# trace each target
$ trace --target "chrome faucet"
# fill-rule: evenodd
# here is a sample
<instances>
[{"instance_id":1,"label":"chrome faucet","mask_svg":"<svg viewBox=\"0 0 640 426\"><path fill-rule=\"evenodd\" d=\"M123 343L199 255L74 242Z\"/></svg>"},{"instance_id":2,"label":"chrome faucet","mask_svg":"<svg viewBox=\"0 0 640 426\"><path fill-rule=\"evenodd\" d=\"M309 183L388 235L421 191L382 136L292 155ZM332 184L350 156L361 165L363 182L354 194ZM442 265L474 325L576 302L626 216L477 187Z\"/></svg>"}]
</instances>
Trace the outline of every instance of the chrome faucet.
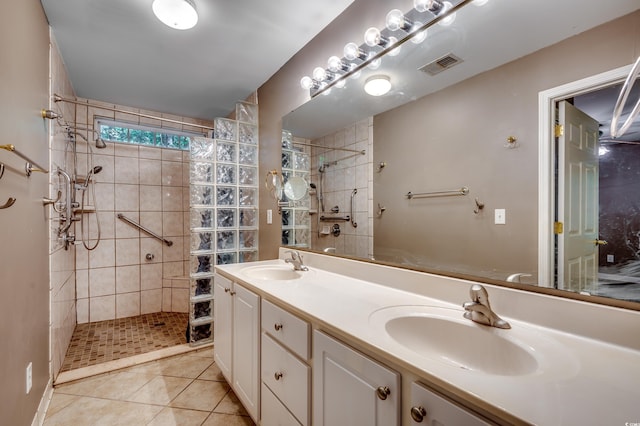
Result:
<instances>
[{"instance_id":1,"label":"chrome faucet","mask_svg":"<svg viewBox=\"0 0 640 426\"><path fill-rule=\"evenodd\" d=\"M504 329L510 329L511 327L509 323L502 319L496 314L492 310L490 306L487 290L481 285L473 284L470 289L471 302L465 302L463 305L465 311L463 315L466 318L478 323Z\"/></svg>"},{"instance_id":2,"label":"chrome faucet","mask_svg":"<svg viewBox=\"0 0 640 426\"><path fill-rule=\"evenodd\" d=\"M293 264L295 272L296 271L308 271L308 267L303 264L303 259L301 254L296 250L288 250L284 253L288 253L292 256L291 257L284 260L286 261L284 262Z\"/></svg>"}]
</instances>

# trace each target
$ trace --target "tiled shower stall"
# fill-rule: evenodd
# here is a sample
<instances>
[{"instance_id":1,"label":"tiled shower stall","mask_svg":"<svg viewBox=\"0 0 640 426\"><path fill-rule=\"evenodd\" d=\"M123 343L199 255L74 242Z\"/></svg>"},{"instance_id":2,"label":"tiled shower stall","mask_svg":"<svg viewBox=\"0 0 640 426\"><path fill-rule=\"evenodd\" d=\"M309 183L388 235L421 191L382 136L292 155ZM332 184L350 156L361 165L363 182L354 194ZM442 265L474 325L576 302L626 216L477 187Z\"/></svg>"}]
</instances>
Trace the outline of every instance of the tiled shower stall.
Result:
<instances>
[{"instance_id":1,"label":"tiled shower stall","mask_svg":"<svg viewBox=\"0 0 640 426\"><path fill-rule=\"evenodd\" d=\"M211 286L204 285L211 279L214 264L257 260L258 234L258 168L257 105L249 102L239 103L233 119L200 120L77 98L52 36L49 108L60 114L61 118L47 122L50 126L50 197L55 199L59 190L63 190L62 199L66 198L64 178L57 171L58 166L81 183L91 169L98 166L102 169L92 176L83 205L74 208L74 217L84 217L83 230L80 222L73 222L69 233L77 238L66 245L59 237L60 213L51 207L46 210L50 221L51 319L51 367L55 377L59 372L76 324L116 319L158 312L181 312L190 314L192 336L197 344L211 341L213 336L208 331L213 319ZM200 137L212 157L198 158L204 152L109 142L103 150L96 147L96 119L166 130L167 133L188 134L193 141ZM173 243L167 245L119 219L120 213ZM211 231L211 246L204 247L192 242L192 227L194 239ZM192 198L199 188L208 188L211 198L205 203ZM200 176L198 164L209 163L211 176ZM201 211L210 214L210 223L194 222ZM54 102L54 93L80 103ZM210 263L207 271L197 270L205 256ZM72 191L80 202L81 191L74 187ZM152 116L175 121L156 120Z\"/></svg>"},{"instance_id":2,"label":"tiled shower stall","mask_svg":"<svg viewBox=\"0 0 640 426\"><path fill-rule=\"evenodd\" d=\"M189 208L188 190L189 186L189 152L183 150L116 143L108 143L106 148L98 150L93 146L93 157L86 150L86 145L77 140L79 151L85 147L85 152L78 155L78 174L83 177L91 167L101 166L102 170L94 176L95 184L89 187L89 191L95 191L96 206L89 197L90 207L84 217L89 247L94 247L98 236L97 219L100 223L100 240L94 250L88 250L82 245L76 245L77 315L78 323L93 322L163 311L170 312L189 312L188 251L189 231L187 220ZM92 128L96 117L136 124L162 127L175 131L194 131L183 126L87 106L76 105L76 126ZM119 213L172 242L170 247L119 218ZM91 105L100 104L90 100Z\"/></svg>"}]
</instances>

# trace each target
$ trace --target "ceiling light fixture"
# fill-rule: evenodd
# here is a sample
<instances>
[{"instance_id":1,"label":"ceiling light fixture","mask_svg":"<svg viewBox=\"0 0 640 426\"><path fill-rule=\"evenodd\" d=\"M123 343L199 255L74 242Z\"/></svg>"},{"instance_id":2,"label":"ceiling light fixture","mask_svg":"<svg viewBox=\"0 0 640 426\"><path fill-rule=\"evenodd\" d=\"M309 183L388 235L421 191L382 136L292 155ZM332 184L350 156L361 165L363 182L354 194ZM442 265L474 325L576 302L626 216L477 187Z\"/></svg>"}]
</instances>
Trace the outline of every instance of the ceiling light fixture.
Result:
<instances>
[{"instance_id":1,"label":"ceiling light fixture","mask_svg":"<svg viewBox=\"0 0 640 426\"><path fill-rule=\"evenodd\" d=\"M385 75L378 75L370 77L366 81L364 87L365 92L372 96L380 96L384 95L390 91L391 87L391 83L389 77Z\"/></svg>"},{"instance_id":2,"label":"ceiling light fixture","mask_svg":"<svg viewBox=\"0 0 640 426\"><path fill-rule=\"evenodd\" d=\"M161 22L170 27L175 29L182 30L193 28L198 23L198 15L193 0L154 0L152 4L152 9L155 15Z\"/></svg>"}]
</instances>

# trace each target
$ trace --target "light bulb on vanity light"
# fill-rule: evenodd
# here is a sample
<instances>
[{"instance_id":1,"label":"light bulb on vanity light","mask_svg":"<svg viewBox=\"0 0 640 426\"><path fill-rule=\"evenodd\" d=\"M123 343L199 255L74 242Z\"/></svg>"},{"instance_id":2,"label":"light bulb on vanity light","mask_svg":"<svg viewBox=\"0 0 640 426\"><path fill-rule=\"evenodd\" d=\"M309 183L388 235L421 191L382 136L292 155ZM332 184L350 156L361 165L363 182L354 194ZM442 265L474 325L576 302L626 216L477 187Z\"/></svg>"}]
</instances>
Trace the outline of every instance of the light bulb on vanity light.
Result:
<instances>
[{"instance_id":1,"label":"light bulb on vanity light","mask_svg":"<svg viewBox=\"0 0 640 426\"><path fill-rule=\"evenodd\" d=\"M386 94L390 91L391 87L390 78L385 75L377 75L369 78L365 81L364 89L366 93L372 96L381 96Z\"/></svg>"},{"instance_id":2,"label":"light bulb on vanity light","mask_svg":"<svg viewBox=\"0 0 640 426\"><path fill-rule=\"evenodd\" d=\"M321 82L327 78L327 74L326 70L321 67L316 67L313 71L312 75L314 80Z\"/></svg>"},{"instance_id":3,"label":"light bulb on vanity light","mask_svg":"<svg viewBox=\"0 0 640 426\"><path fill-rule=\"evenodd\" d=\"M379 29L374 27L370 27L364 34L364 43L371 47L378 46L384 46L388 44L388 39L383 37Z\"/></svg>"},{"instance_id":4,"label":"light bulb on vanity light","mask_svg":"<svg viewBox=\"0 0 640 426\"><path fill-rule=\"evenodd\" d=\"M380 67L382 60L381 58L377 58L373 60L367 65L367 69L368 68L372 70L376 70Z\"/></svg>"},{"instance_id":5,"label":"light bulb on vanity light","mask_svg":"<svg viewBox=\"0 0 640 426\"><path fill-rule=\"evenodd\" d=\"M336 82L334 86L335 87L339 89L340 89L344 88L346 84L346 79L344 78L342 78Z\"/></svg>"},{"instance_id":6,"label":"light bulb on vanity light","mask_svg":"<svg viewBox=\"0 0 640 426\"><path fill-rule=\"evenodd\" d=\"M439 25L444 26L450 26L455 21L456 17L456 12L450 13L448 12L452 9L453 5L450 2L446 1L442 4L444 5L442 10L439 14L447 15L439 22Z\"/></svg>"},{"instance_id":7,"label":"light bulb on vanity light","mask_svg":"<svg viewBox=\"0 0 640 426\"><path fill-rule=\"evenodd\" d=\"M410 29L413 24L404 16L403 12L398 9L392 9L386 16L386 26L388 30L393 31L402 30L406 31Z\"/></svg>"},{"instance_id":8,"label":"light bulb on vanity light","mask_svg":"<svg viewBox=\"0 0 640 426\"><path fill-rule=\"evenodd\" d=\"M366 58L366 54L362 51L356 43L351 42L346 44L343 51L344 57L348 60L362 59L362 60Z\"/></svg>"},{"instance_id":9,"label":"light bulb on vanity light","mask_svg":"<svg viewBox=\"0 0 640 426\"><path fill-rule=\"evenodd\" d=\"M413 37L410 39L412 43L416 44L420 44L421 43L426 39L428 34L428 30L426 29L419 31L419 29L424 25L420 22L416 21L411 31L413 33L414 33Z\"/></svg>"},{"instance_id":10,"label":"light bulb on vanity light","mask_svg":"<svg viewBox=\"0 0 640 426\"><path fill-rule=\"evenodd\" d=\"M170 27L175 29L184 30L192 28L198 23L198 15L193 0L154 0L152 4L152 9L154 14L161 22Z\"/></svg>"},{"instance_id":11,"label":"light bulb on vanity light","mask_svg":"<svg viewBox=\"0 0 640 426\"><path fill-rule=\"evenodd\" d=\"M414 7L416 11L420 12L424 12L428 11L435 15L439 14L440 11L444 6L441 0L414 0Z\"/></svg>"},{"instance_id":12,"label":"light bulb on vanity light","mask_svg":"<svg viewBox=\"0 0 640 426\"><path fill-rule=\"evenodd\" d=\"M308 76L301 77L300 84L303 89L309 90L313 88L317 87L317 85L312 78Z\"/></svg>"},{"instance_id":13,"label":"light bulb on vanity light","mask_svg":"<svg viewBox=\"0 0 640 426\"><path fill-rule=\"evenodd\" d=\"M328 63L328 68L330 71L335 73L340 71L344 71L348 70L348 68L340 58L336 56L331 56L328 60L327 65Z\"/></svg>"},{"instance_id":14,"label":"light bulb on vanity light","mask_svg":"<svg viewBox=\"0 0 640 426\"><path fill-rule=\"evenodd\" d=\"M490 0L473 0L472 3L476 6L480 7L485 5Z\"/></svg>"},{"instance_id":15,"label":"light bulb on vanity light","mask_svg":"<svg viewBox=\"0 0 640 426\"><path fill-rule=\"evenodd\" d=\"M401 51L401 46L398 46L388 51L387 55L393 57L398 55ZM390 38L389 36L389 45L391 46L395 45L398 41L396 37L391 36Z\"/></svg>"}]
</instances>

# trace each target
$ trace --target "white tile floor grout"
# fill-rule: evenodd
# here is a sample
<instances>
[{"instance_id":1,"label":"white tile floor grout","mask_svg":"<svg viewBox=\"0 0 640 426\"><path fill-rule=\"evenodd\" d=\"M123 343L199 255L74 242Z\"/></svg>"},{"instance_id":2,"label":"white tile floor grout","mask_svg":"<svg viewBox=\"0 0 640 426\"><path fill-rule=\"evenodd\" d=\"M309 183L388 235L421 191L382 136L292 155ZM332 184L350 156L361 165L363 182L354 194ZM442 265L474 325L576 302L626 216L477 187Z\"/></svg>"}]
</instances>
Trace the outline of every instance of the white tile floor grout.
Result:
<instances>
[{"instance_id":1,"label":"white tile floor grout","mask_svg":"<svg viewBox=\"0 0 640 426\"><path fill-rule=\"evenodd\" d=\"M44 426L72 425L77 426L112 425L143 426L237 426L254 424L221 374L214 361L212 346L184 354L149 362L56 386L45 419Z\"/></svg>"}]
</instances>

